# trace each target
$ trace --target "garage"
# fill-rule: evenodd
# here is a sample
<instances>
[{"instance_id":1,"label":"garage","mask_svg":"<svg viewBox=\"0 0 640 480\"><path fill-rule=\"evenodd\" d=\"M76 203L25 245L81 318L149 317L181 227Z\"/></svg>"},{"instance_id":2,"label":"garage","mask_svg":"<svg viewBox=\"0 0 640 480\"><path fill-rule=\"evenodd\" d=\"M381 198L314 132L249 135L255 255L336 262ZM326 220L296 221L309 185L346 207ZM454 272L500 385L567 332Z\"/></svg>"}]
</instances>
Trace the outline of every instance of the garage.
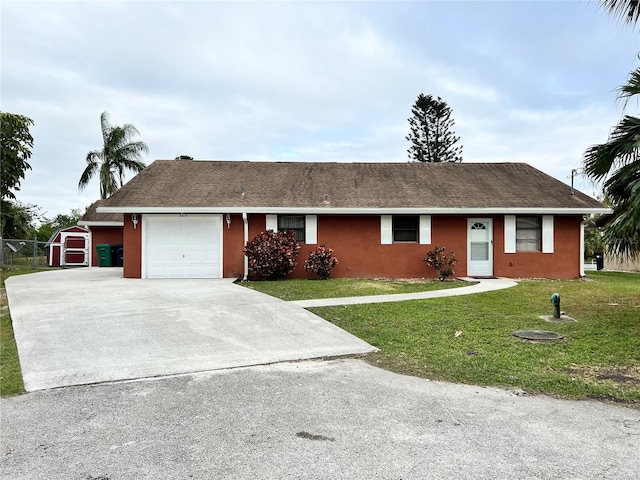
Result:
<instances>
[{"instance_id":1,"label":"garage","mask_svg":"<svg viewBox=\"0 0 640 480\"><path fill-rule=\"evenodd\" d=\"M175 215L144 215L142 224L143 246L143 278L222 278L222 215L173 214Z\"/></svg>"}]
</instances>

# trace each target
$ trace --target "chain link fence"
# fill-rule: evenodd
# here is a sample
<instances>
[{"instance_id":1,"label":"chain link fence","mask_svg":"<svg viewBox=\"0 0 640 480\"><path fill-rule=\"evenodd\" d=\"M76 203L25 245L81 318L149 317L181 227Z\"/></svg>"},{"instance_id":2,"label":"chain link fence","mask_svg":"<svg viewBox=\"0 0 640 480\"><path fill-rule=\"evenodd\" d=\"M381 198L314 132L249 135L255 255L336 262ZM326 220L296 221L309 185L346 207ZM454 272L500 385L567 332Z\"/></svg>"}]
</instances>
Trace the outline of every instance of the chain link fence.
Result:
<instances>
[{"instance_id":1,"label":"chain link fence","mask_svg":"<svg viewBox=\"0 0 640 480\"><path fill-rule=\"evenodd\" d=\"M0 268L10 270L21 267L42 268L47 267L46 248L46 242L39 242L35 238L31 240L23 239L1 239L0 260Z\"/></svg>"}]
</instances>

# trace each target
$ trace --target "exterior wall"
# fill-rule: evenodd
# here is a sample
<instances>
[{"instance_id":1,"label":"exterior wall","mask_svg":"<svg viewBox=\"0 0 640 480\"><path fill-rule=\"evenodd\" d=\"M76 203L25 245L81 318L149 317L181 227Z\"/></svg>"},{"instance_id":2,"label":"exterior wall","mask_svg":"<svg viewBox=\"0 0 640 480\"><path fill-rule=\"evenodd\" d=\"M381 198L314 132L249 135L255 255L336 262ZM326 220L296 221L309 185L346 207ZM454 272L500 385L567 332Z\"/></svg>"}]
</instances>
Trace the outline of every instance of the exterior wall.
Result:
<instances>
[{"instance_id":1,"label":"exterior wall","mask_svg":"<svg viewBox=\"0 0 640 480\"><path fill-rule=\"evenodd\" d=\"M90 227L91 235L91 266L98 266L98 259L96 246L100 244L123 244L123 227L109 227L94 226Z\"/></svg>"},{"instance_id":2,"label":"exterior wall","mask_svg":"<svg viewBox=\"0 0 640 480\"><path fill-rule=\"evenodd\" d=\"M124 215L123 238L123 276L126 278L141 278L142 262L142 215L138 215L138 223L137 228L134 228L130 214Z\"/></svg>"},{"instance_id":3,"label":"exterior wall","mask_svg":"<svg viewBox=\"0 0 640 480\"><path fill-rule=\"evenodd\" d=\"M437 246L445 247L447 252L454 252L458 260L454 270L457 277L467 276L467 216L432 216L432 242L428 245L413 243L396 243L389 245L380 245L380 216L322 216L318 215L318 244L324 244L332 248L339 262L330 275L335 278L346 277L435 278L435 271L425 265L423 261L428 251ZM580 230L581 216L554 216L554 253L524 252L504 254L504 215L485 216L493 220L493 264L494 276L517 278L578 278L580 273ZM316 278L313 273L304 271L304 261L317 245L301 244L298 263L290 278ZM262 230L249 233L251 238Z\"/></svg>"},{"instance_id":4,"label":"exterior wall","mask_svg":"<svg viewBox=\"0 0 640 480\"><path fill-rule=\"evenodd\" d=\"M504 237L503 230L504 216L495 216L493 221L494 229L494 275L499 277L520 278L576 278L580 276L580 265L582 261L580 250L580 224L582 220L582 216L554 216L554 253L528 252L520 252L509 254L504 254Z\"/></svg>"},{"instance_id":5,"label":"exterior wall","mask_svg":"<svg viewBox=\"0 0 640 480\"><path fill-rule=\"evenodd\" d=\"M223 277L228 278L242 278L244 273L244 256L242 252L244 245L244 223L241 215L235 214L231 216L231 223L227 225L226 221L223 217L223 231L222 235L223 249Z\"/></svg>"},{"instance_id":6,"label":"exterior wall","mask_svg":"<svg viewBox=\"0 0 640 480\"><path fill-rule=\"evenodd\" d=\"M333 278L350 277L367 277L412 278L435 277L435 271L423 263L426 253L436 245L445 247L447 252L454 251L460 261L455 270L457 276L466 276L466 217L432 217L432 245L421 245L415 242L397 243L383 246L380 242L380 216L375 215L361 216L319 216L317 228L318 235L317 244L300 244L298 264L289 278L316 278L315 274L304 271L304 261L308 258L308 254L322 243L333 249L340 263L330 272ZM243 273L244 257L234 238L240 238L239 243L244 246L242 238L235 234L233 228L224 230L224 239L225 276L234 270ZM266 229L266 215L249 215L249 240Z\"/></svg>"},{"instance_id":7,"label":"exterior wall","mask_svg":"<svg viewBox=\"0 0 640 480\"><path fill-rule=\"evenodd\" d=\"M380 216L318 216L318 244L314 245L301 244L297 267L291 276L295 278L316 278L315 274L304 271L304 262L308 257L309 252L315 249L317 245L323 244L333 249L339 263L331 272L331 277L367 277L412 278L435 277L435 271L425 265L423 261L427 252L437 245L445 247L447 252L454 251L460 260L455 269L457 277L466 275L466 217L432 217L432 245L422 245L414 242L398 243L383 246L380 242Z\"/></svg>"},{"instance_id":8,"label":"exterior wall","mask_svg":"<svg viewBox=\"0 0 640 480\"><path fill-rule=\"evenodd\" d=\"M335 278L344 277L435 278L435 271L425 265L423 261L428 251L437 246L445 247L447 252L455 252L459 263L453 268L457 277L467 276L467 215L431 216L431 244L427 245L411 242L382 245L380 239L380 215L356 216L317 215L317 244L311 245L301 244L297 267L292 274L291 278L315 278L315 274L304 271L304 262L316 245L324 244L333 249L339 263L330 275ZM580 272L580 230L581 216L554 216L554 253L528 252L504 254L504 215L484 216L493 220L493 270L495 276L518 278L544 277L549 278L577 278ZM241 215L233 214L229 226L223 221L223 277L242 277L244 270L244 225ZM124 276L128 278L141 278L142 226L142 215L138 215L138 228L134 229L129 215L125 215L123 232L124 254ZM262 214L250 214L249 218L249 240L266 229L266 216Z\"/></svg>"},{"instance_id":9,"label":"exterior wall","mask_svg":"<svg viewBox=\"0 0 640 480\"><path fill-rule=\"evenodd\" d=\"M55 267L59 267L60 265L61 247L58 245L55 245L46 247L46 254L47 265ZM58 242L60 238L56 238L56 242Z\"/></svg>"}]
</instances>

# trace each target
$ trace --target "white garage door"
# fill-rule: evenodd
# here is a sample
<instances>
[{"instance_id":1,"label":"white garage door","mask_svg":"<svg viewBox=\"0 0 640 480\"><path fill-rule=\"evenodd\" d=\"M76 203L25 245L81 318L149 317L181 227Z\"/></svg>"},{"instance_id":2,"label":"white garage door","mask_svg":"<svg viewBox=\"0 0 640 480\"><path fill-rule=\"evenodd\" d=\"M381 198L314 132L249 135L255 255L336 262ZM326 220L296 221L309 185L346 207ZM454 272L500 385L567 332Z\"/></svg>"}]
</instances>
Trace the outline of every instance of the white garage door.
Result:
<instances>
[{"instance_id":1,"label":"white garage door","mask_svg":"<svg viewBox=\"0 0 640 480\"><path fill-rule=\"evenodd\" d=\"M181 215L147 215L143 217L144 252L143 263L144 267L143 278L222 278L222 215Z\"/></svg>"}]
</instances>

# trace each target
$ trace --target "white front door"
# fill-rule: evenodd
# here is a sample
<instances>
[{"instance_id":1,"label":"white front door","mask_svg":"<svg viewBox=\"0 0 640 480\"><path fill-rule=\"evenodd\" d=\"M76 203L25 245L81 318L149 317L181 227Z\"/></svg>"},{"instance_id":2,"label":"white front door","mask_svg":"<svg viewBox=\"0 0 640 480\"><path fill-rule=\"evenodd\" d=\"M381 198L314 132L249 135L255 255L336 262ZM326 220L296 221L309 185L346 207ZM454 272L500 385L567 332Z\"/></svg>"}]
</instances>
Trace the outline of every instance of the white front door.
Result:
<instances>
[{"instance_id":1,"label":"white front door","mask_svg":"<svg viewBox=\"0 0 640 480\"><path fill-rule=\"evenodd\" d=\"M468 218L468 231L467 235L468 239L468 257L467 275L471 276L488 277L493 276L493 256L492 219L484 218Z\"/></svg>"},{"instance_id":2,"label":"white front door","mask_svg":"<svg viewBox=\"0 0 640 480\"><path fill-rule=\"evenodd\" d=\"M143 278L222 278L222 215L195 215L177 214L175 215L143 215L144 250L143 255Z\"/></svg>"}]
</instances>

